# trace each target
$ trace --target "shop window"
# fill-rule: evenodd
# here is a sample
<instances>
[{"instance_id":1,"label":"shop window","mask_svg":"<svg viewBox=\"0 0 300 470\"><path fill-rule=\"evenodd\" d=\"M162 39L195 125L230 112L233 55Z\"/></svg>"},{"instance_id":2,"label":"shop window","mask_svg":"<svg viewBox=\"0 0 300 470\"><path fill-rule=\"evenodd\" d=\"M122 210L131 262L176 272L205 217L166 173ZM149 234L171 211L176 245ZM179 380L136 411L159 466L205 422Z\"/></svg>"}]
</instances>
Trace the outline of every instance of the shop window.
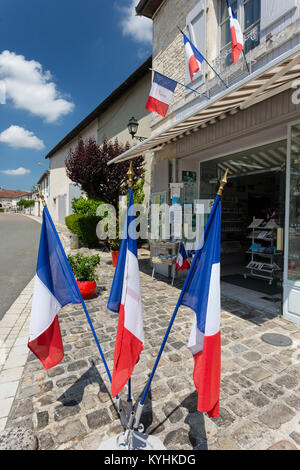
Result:
<instances>
[{"instance_id":1,"label":"shop window","mask_svg":"<svg viewBox=\"0 0 300 470\"><path fill-rule=\"evenodd\" d=\"M198 50L202 54L206 56L206 0L201 0L190 12L187 16L186 21L187 31L187 35ZM194 75L194 82L200 82L204 80L204 64L202 64L202 67L198 73ZM189 73L188 64L186 64L186 82L189 83L191 82Z\"/></svg>"},{"instance_id":2,"label":"shop window","mask_svg":"<svg viewBox=\"0 0 300 470\"><path fill-rule=\"evenodd\" d=\"M238 19L243 31L244 37L244 51L246 53L255 48L260 42L261 3L261 0L236 0L231 2L232 8ZM223 69L232 64L231 39L230 24L226 0L220 0L220 13L219 17L220 31L220 45L221 67Z\"/></svg>"},{"instance_id":3,"label":"shop window","mask_svg":"<svg viewBox=\"0 0 300 470\"><path fill-rule=\"evenodd\" d=\"M288 279L291 281L300 283L300 125L292 127L291 163L290 194L290 203L289 226L289 244L288 267Z\"/></svg>"}]
</instances>

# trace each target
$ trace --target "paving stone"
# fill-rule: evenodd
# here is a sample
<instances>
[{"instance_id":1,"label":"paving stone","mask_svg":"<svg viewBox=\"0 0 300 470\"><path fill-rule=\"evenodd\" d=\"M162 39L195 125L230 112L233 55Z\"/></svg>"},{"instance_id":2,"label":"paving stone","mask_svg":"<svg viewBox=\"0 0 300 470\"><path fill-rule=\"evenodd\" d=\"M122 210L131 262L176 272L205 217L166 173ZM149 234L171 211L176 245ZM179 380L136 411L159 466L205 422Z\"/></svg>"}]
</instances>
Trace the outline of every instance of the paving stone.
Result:
<instances>
[{"instance_id":1,"label":"paving stone","mask_svg":"<svg viewBox=\"0 0 300 470\"><path fill-rule=\"evenodd\" d=\"M226 451L236 450L240 450L240 447L231 439L225 436L218 439L218 443L222 450L228 450Z\"/></svg>"},{"instance_id":2,"label":"paving stone","mask_svg":"<svg viewBox=\"0 0 300 470\"><path fill-rule=\"evenodd\" d=\"M40 430L44 428L48 425L49 421L49 415L48 411L44 411L42 412L38 412L37 415L37 429Z\"/></svg>"},{"instance_id":3,"label":"paving stone","mask_svg":"<svg viewBox=\"0 0 300 470\"><path fill-rule=\"evenodd\" d=\"M243 394L243 398L251 403L255 406L259 408L261 408L265 406L269 403L269 400L263 395L259 393L252 389L249 390L248 390Z\"/></svg>"},{"instance_id":4,"label":"paving stone","mask_svg":"<svg viewBox=\"0 0 300 470\"><path fill-rule=\"evenodd\" d=\"M163 410L166 416L172 424L176 423L182 419L183 417L183 413L179 406L177 405L173 402L169 401L163 406Z\"/></svg>"},{"instance_id":5,"label":"paving stone","mask_svg":"<svg viewBox=\"0 0 300 470\"><path fill-rule=\"evenodd\" d=\"M291 389L295 388L298 384L298 378L293 375L285 374L277 379L276 381L275 379L275 383L281 386L283 386L287 388L287 389Z\"/></svg>"},{"instance_id":6,"label":"paving stone","mask_svg":"<svg viewBox=\"0 0 300 470\"><path fill-rule=\"evenodd\" d=\"M300 433L294 431L294 432L291 433L290 436L296 443L296 444L300 445Z\"/></svg>"},{"instance_id":7,"label":"paving stone","mask_svg":"<svg viewBox=\"0 0 300 470\"><path fill-rule=\"evenodd\" d=\"M88 365L87 361L82 360L78 360L80 361L72 362L73 363L69 364L68 369L67 367L68 372L76 371L84 369L88 369L89 366Z\"/></svg>"},{"instance_id":8,"label":"paving stone","mask_svg":"<svg viewBox=\"0 0 300 470\"><path fill-rule=\"evenodd\" d=\"M291 450L298 450L298 448L292 443L288 441L283 440L273 445L266 450L278 451Z\"/></svg>"},{"instance_id":9,"label":"paving stone","mask_svg":"<svg viewBox=\"0 0 300 470\"><path fill-rule=\"evenodd\" d=\"M228 427L234 422L236 418L226 409L221 407L220 410L220 417L218 418L212 418L212 421L219 427L225 428Z\"/></svg>"},{"instance_id":10,"label":"paving stone","mask_svg":"<svg viewBox=\"0 0 300 470\"><path fill-rule=\"evenodd\" d=\"M87 431L86 429L80 420L73 420L68 422L67 422L62 426L60 426L55 429L56 433L55 440L60 444L68 442L73 440L82 438L87 435Z\"/></svg>"},{"instance_id":11,"label":"paving stone","mask_svg":"<svg viewBox=\"0 0 300 470\"><path fill-rule=\"evenodd\" d=\"M57 380L56 385L58 387L65 387L69 385L73 385L77 380L77 376L71 375L73 376L70 376Z\"/></svg>"},{"instance_id":12,"label":"paving stone","mask_svg":"<svg viewBox=\"0 0 300 470\"><path fill-rule=\"evenodd\" d=\"M229 378L231 380L236 384L243 388L247 388L252 386L252 382L251 382L242 375L236 373L230 375Z\"/></svg>"},{"instance_id":13,"label":"paving stone","mask_svg":"<svg viewBox=\"0 0 300 470\"><path fill-rule=\"evenodd\" d=\"M235 442L243 449L247 450L252 448L256 443L264 437L265 433L265 429L261 424L253 422L248 422L237 429L232 433L232 437Z\"/></svg>"},{"instance_id":14,"label":"paving stone","mask_svg":"<svg viewBox=\"0 0 300 470\"><path fill-rule=\"evenodd\" d=\"M280 387L278 387L271 383L264 383L260 386L259 390L270 399L275 399L283 395L284 395L284 393Z\"/></svg>"},{"instance_id":15,"label":"paving stone","mask_svg":"<svg viewBox=\"0 0 300 470\"><path fill-rule=\"evenodd\" d=\"M189 433L187 430L180 428L181 429L174 430L168 433L165 438L163 442L166 448L168 449L172 449L177 445L181 446L186 445L190 446L192 444L190 440ZM196 444L195 440L193 444Z\"/></svg>"},{"instance_id":16,"label":"paving stone","mask_svg":"<svg viewBox=\"0 0 300 470\"><path fill-rule=\"evenodd\" d=\"M236 398L236 399L226 403L227 408L236 415L240 417L248 416L250 413L250 408L245 402L245 401L240 399L240 397Z\"/></svg>"},{"instance_id":17,"label":"paving stone","mask_svg":"<svg viewBox=\"0 0 300 470\"><path fill-rule=\"evenodd\" d=\"M230 346L229 350L230 349L233 353L237 354L242 353L248 350L249 349L245 346L241 344L237 344Z\"/></svg>"},{"instance_id":18,"label":"paving stone","mask_svg":"<svg viewBox=\"0 0 300 470\"><path fill-rule=\"evenodd\" d=\"M243 355L243 358L247 360L248 361L252 362L256 362L260 360L262 356L258 353L254 351L250 351Z\"/></svg>"},{"instance_id":19,"label":"paving stone","mask_svg":"<svg viewBox=\"0 0 300 470\"><path fill-rule=\"evenodd\" d=\"M296 395L291 395L285 398L285 403L291 407L297 410L298 411L300 411L300 397Z\"/></svg>"},{"instance_id":20,"label":"paving stone","mask_svg":"<svg viewBox=\"0 0 300 470\"><path fill-rule=\"evenodd\" d=\"M88 425L90 429L96 429L110 423L112 421L106 409L101 409L103 410L98 410L91 413L86 416Z\"/></svg>"},{"instance_id":21,"label":"paving stone","mask_svg":"<svg viewBox=\"0 0 300 470\"><path fill-rule=\"evenodd\" d=\"M55 367L47 371L48 377L52 378L56 376L62 375L65 371L66 370L62 367L57 367L59 366Z\"/></svg>"},{"instance_id":22,"label":"paving stone","mask_svg":"<svg viewBox=\"0 0 300 470\"><path fill-rule=\"evenodd\" d=\"M264 380L269 377L271 377L272 374L265 369L259 366L254 366L252 367L242 371L243 376L244 375L255 382L259 382Z\"/></svg>"},{"instance_id":23,"label":"paving stone","mask_svg":"<svg viewBox=\"0 0 300 470\"><path fill-rule=\"evenodd\" d=\"M290 421L295 415L294 411L293 411L288 407L284 404L276 404L269 408L266 412L259 416L259 420L270 428L275 430L280 428L281 425L285 423Z\"/></svg>"},{"instance_id":24,"label":"paving stone","mask_svg":"<svg viewBox=\"0 0 300 470\"><path fill-rule=\"evenodd\" d=\"M44 433L46 434L41 434L38 436L39 448L39 449L44 450L49 450L53 448L55 444L52 435L49 433Z\"/></svg>"},{"instance_id":25,"label":"paving stone","mask_svg":"<svg viewBox=\"0 0 300 470\"><path fill-rule=\"evenodd\" d=\"M80 412L80 406L76 404L72 406L67 406L61 405L55 408L54 413L54 420L56 421L60 421L71 416L74 416Z\"/></svg>"}]
</instances>

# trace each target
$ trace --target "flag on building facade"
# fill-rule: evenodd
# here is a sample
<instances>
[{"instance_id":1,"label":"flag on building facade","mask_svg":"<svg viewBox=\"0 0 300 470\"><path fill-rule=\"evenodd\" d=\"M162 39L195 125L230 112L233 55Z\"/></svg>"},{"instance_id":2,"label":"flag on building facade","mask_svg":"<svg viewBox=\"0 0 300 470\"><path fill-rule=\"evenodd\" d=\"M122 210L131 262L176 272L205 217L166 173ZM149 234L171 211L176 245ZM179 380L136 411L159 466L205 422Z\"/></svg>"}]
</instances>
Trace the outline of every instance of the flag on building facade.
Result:
<instances>
[{"instance_id":1,"label":"flag on building facade","mask_svg":"<svg viewBox=\"0 0 300 470\"><path fill-rule=\"evenodd\" d=\"M202 62L205 60L203 56L192 43L183 32L182 32L184 39L185 49L187 62L188 64L191 81L193 81L194 73L195 75L198 71L199 72Z\"/></svg>"},{"instance_id":2,"label":"flag on building facade","mask_svg":"<svg viewBox=\"0 0 300 470\"><path fill-rule=\"evenodd\" d=\"M129 193L129 201L122 240L116 269L108 303L108 309L119 314L117 333L115 347L114 360L111 389L113 397L117 396L128 381L131 376L135 366L143 349L144 338L143 319L137 250L136 231L134 211L133 193L131 187Z\"/></svg>"},{"instance_id":3,"label":"flag on building facade","mask_svg":"<svg viewBox=\"0 0 300 470\"><path fill-rule=\"evenodd\" d=\"M146 109L152 112L155 112L159 114L163 117L165 117L167 113L170 104L172 100L173 94L177 85L177 82L155 71L154 74L152 86L148 100L146 104Z\"/></svg>"},{"instance_id":4,"label":"flag on building facade","mask_svg":"<svg viewBox=\"0 0 300 470\"><path fill-rule=\"evenodd\" d=\"M244 40L242 31L238 20L232 8L229 0L226 0L228 8L230 24L231 37L232 47L232 58L234 63L238 62L239 58L244 46Z\"/></svg>"},{"instance_id":5,"label":"flag on building facade","mask_svg":"<svg viewBox=\"0 0 300 470\"><path fill-rule=\"evenodd\" d=\"M43 220L42 224L34 288L29 334L28 347L37 357L47 370L57 365L64 358L64 352L58 316L59 310L64 306L70 303L77 304L81 302L75 280L50 215L46 206L43 212Z\"/></svg>"},{"instance_id":6,"label":"flag on building facade","mask_svg":"<svg viewBox=\"0 0 300 470\"><path fill-rule=\"evenodd\" d=\"M190 266L190 262L189 262L187 254L183 243L181 243L175 267L176 271L189 270Z\"/></svg>"},{"instance_id":7,"label":"flag on building facade","mask_svg":"<svg viewBox=\"0 0 300 470\"><path fill-rule=\"evenodd\" d=\"M188 282L180 304L191 308L195 312L195 316L189 340L188 346L194 357L194 369L193 378L198 394L198 411L207 412L210 417L219 417L220 378L221 372L221 345L220 322L221 317L220 294L220 254L221 232L221 197L217 196L206 226L200 246L196 253L190 270Z\"/></svg>"}]
</instances>

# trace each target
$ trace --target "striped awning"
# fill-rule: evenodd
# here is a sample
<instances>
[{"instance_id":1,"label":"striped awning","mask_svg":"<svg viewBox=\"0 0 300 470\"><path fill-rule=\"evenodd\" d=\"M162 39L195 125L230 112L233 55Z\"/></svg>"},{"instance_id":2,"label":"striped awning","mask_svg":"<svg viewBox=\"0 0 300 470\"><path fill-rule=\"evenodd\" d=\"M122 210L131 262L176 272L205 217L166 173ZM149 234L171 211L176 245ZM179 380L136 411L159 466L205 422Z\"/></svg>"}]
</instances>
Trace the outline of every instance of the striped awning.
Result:
<instances>
[{"instance_id":1,"label":"striped awning","mask_svg":"<svg viewBox=\"0 0 300 470\"><path fill-rule=\"evenodd\" d=\"M291 56L275 60L270 64L267 70L255 72L241 82L233 86L228 90L223 91L215 97L211 99L209 103L205 102L199 105L199 109L188 115L183 119L158 132L153 134L150 138L139 144L112 160L109 164L116 163L134 158L142 155L146 152L157 150L172 142L176 142L178 139L197 131L227 117L227 115L234 114L240 110L246 109L251 106L286 90L292 87L294 81L300 77L300 53L299 50Z\"/></svg>"}]
</instances>

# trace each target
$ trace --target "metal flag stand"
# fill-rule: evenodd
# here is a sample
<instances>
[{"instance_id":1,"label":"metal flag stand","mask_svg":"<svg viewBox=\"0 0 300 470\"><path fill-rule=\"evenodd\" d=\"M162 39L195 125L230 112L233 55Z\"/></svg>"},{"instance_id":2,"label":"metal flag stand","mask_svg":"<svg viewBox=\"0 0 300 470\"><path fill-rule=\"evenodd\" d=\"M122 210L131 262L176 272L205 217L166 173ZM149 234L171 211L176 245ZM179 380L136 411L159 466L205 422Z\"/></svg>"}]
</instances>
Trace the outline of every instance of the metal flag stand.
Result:
<instances>
[{"instance_id":1,"label":"metal flag stand","mask_svg":"<svg viewBox=\"0 0 300 470\"><path fill-rule=\"evenodd\" d=\"M102 360L109 378L110 382L112 382L112 378L105 358L90 317L76 281L73 273L68 261L63 247L49 212L48 212L49 216L49 220L53 228L54 232L57 237L57 241L60 246L71 276L73 278L74 284L76 289L86 316L94 338L100 354ZM118 395L116 398L118 411L119 413L121 423L125 430L126 424L126 418L121 398ZM42 202L44 209L48 211L47 204L39 186L38 188L39 196Z\"/></svg>"},{"instance_id":2,"label":"metal flag stand","mask_svg":"<svg viewBox=\"0 0 300 470\"><path fill-rule=\"evenodd\" d=\"M144 408L144 404L146 399L160 359L169 336L172 327L179 309L184 292L189 280L192 269L190 269L176 306L156 360L140 401L136 403L128 417L127 429L122 433L104 442L99 446L98 450L125 450L129 451L144 450L153 451L162 450L166 450L162 442L156 437L148 435L143 433L144 427L140 422ZM227 169L225 174L220 184L217 196L222 197L224 188L227 183L227 178L229 170ZM133 175L132 166L131 163L128 175Z\"/></svg>"},{"instance_id":3,"label":"metal flag stand","mask_svg":"<svg viewBox=\"0 0 300 470\"><path fill-rule=\"evenodd\" d=\"M143 433L143 424L134 429L135 415L136 415L132 400L131 391L131 377L128 382L127 414L127 423L125 428L124 426L124 432L112 438L101 443L97 450L123 450L127 451L146 450L150 451L159 450L165 450L165 448L160 440L156 437L144 434ZM131 161L128 173L128 187L132 189L134 173L132 165Z\"/></svg>"}]
</instances>

